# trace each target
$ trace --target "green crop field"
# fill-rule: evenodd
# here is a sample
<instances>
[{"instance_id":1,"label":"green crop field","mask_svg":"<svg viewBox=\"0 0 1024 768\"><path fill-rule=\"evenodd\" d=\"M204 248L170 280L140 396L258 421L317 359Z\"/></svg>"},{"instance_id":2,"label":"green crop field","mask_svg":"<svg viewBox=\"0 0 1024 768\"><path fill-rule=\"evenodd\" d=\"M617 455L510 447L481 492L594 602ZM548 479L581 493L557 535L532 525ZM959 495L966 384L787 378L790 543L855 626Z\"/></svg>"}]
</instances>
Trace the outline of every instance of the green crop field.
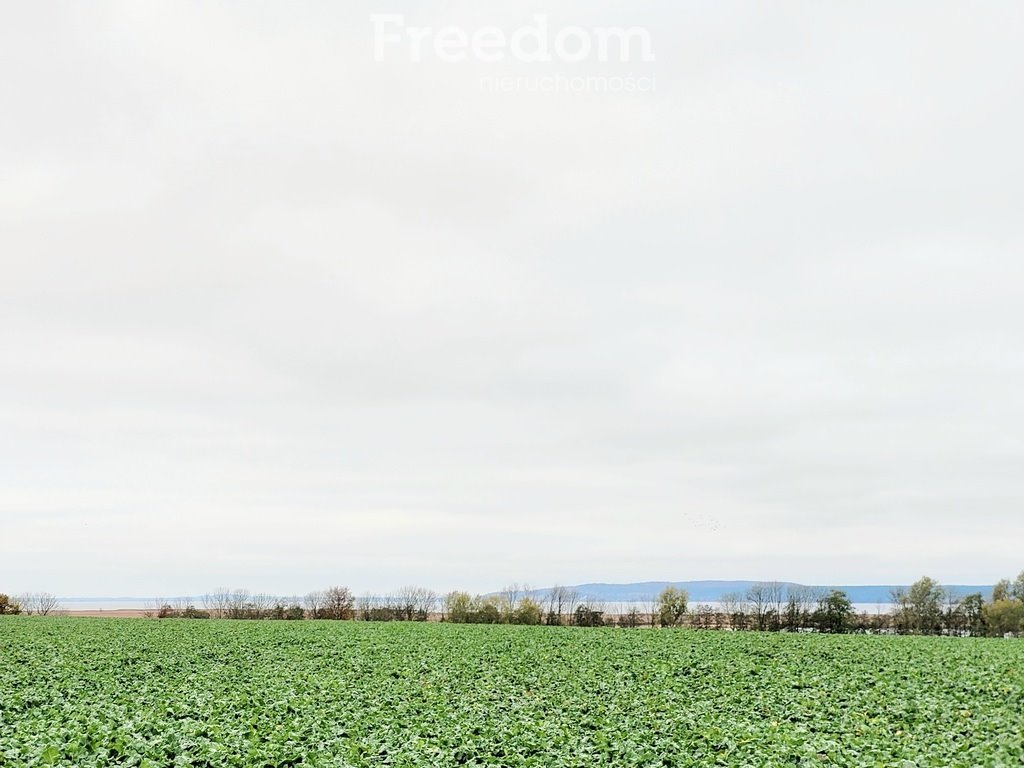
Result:
<instances>
[{"instance_id":1,"label":"green crop field","mask_svg":"<svg viewBox=\"0 0 1024 768\"><path fill-rule=\"evenodd\" d=\"M1019 766L1024 764L1024 642L1001 640L413 624L117 620L0 618L0 765L285 766L697 766Z\"/></svg>"}]
</instances>

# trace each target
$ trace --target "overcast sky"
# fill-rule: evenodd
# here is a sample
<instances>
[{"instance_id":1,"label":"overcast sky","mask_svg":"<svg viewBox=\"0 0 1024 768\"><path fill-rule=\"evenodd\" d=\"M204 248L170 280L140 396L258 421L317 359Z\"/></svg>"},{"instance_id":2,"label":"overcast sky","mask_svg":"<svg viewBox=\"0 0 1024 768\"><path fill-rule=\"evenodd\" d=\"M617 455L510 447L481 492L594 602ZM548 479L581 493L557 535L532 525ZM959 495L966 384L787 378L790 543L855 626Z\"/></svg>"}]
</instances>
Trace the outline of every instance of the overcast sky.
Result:
<instances>
[{"instance_id":1,"label":"overcast sky","mask_svg":"<svg viewBox=\"0 0 1024 768\"><path fill-rule=\"evenodd\" d=\"M4 3L0 31L0 591L47 590L63 595L188 594L227 584L284 594L342 582L363 593L406 584L488 591L504 584L714 578L782 579L818 583L905 583L925 573L948 582L988 583L1024 568L1024 15L1021 3L612 3L560 2L550 27L624 25L649 29L655 62L412 62L398 43L377 63L370 12L407 13L407 25L519 28L536 8L484 10L479 2L355 3ZM652 92L487 92L479 77L495 74L653 76Z\"/></svg>"}]
</instances>

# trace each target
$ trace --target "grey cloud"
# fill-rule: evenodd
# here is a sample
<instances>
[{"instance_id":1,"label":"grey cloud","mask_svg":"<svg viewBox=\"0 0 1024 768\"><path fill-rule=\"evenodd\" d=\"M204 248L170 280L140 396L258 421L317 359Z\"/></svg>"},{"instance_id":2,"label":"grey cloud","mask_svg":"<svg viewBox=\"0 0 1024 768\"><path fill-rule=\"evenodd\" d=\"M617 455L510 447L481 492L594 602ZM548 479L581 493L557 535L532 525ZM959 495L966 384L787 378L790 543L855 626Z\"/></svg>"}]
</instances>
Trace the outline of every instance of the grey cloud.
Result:
<instances>
[{"instance_id":1,"label":"grey cloud","mask_svg":"<svg viewBox=\"0 0 1024 768\"><path fill-rule=\"evenodd\" d=\"M655 36L655 94L486 94L477 87L480 65L373 63L370 6L109 3L55 15L29 5L7 10L2 35L0 161L0 515L20 545L3 553L0 587L73 593L201 591L224 581L287 593L338 580L369 591L411 582L489 590L505 582L774 577L808 581L904 581L927 571L947 581L983 582L1020 569L1021 372L1020 230L1022 10L1010 2L970 10L953 3L834 7L740 3L627 9L572 3L552 15L568 24L649 24ZM526 16L458 3L409 6L409 16L428 23L521 24Z\"/></svg>"}]
</instances>

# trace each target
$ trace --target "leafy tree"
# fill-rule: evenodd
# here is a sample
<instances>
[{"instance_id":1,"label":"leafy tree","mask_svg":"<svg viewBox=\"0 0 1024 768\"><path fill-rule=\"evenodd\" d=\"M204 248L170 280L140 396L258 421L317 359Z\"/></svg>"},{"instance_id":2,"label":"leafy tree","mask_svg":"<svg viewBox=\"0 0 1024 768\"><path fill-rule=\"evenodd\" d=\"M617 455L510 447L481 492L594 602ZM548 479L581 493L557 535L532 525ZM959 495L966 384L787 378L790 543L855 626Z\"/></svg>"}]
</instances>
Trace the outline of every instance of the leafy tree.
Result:
<instances>
[{"instance_id":1,"label":"leafy tree","mask_svg":"<svg viewBox=\"0 0 1024 768\"><path fill-rule=\"evenodd\" d=\"M891 601L893 605L893 609L892 613L894 621L894 625L897 632L902 633L910 631L910 609L906 590L901 588L891 590Z\"/></svg>"},{"instance_id":2,"label":"leafy tree","mask_svg":"<svg viewBox=\"0 0 1024 768\"><path fill-rule=\"evenodd\" d=\"M942 624L943 607L946 591L937 581L924 575L907 590L898 592L893 596L896 603L898 628L902 631L918 634L936 634L940 631Z\"/></svg>"},{"instance_id":3,"label":"leafy tree","mask_svg":"<svg viewBox=\"0 0 1024 768\"><path fill-rule=\"evenodd\" d=\"M984 619L983 615L984 607L984 601L981 593L973 593L964 596L960 603L960 607L963 617L965 629L972 635L980 635L984 633Z\"/></svg>"},{"instance_id":4,"label":"leafy tree","mask_svg":"<svg viewBox=\"0 0 1024 768\"><path fill-rule=\"evenodd\" d=\"M511 623L511 618L519 604L520 600L525 594L529 592L529 586L524 584L512 583L501 590L498 596L500 610L505 620Z\"/></svg>"},{"instance_id":5,"label":"leafy tree","mask_svg":"<svg viewBox=\"0 0 1024 768\"><path fill-rule=\"evenodd\" d=\"M499 606L499 598L494 596L484 597L479 596L471 597L467 592L454 591L447 594L444 601L444 608L445 620L452 623L487 624L496 624L502 622L503 616ZM537 606L538 618L539 624L539 606Z\"/></svg>"},{"instance_id":6,"label":"leafy tree","mask_svg":"<svg viewBox=\"0 0 1024 768\"><path fill-rule=\"evenodd\" d=\"M444 601L444 614L447 621L454 623L468 623L469 615L472 609L472 598L469 593L461 591L452 591L447 594Z\"/></svg>"},{"instance_id":7,"label":"leafy tree","mask_svg":"<svg viewBox=\"0 0 1024 768\"><path fill-rule=\"evenodd\" d=\"M577 607L573 615L573 624L582 627L600 627L604 625L603 611L595 610L584 604Z\"/></svg>"},{"instance_id":8,"label":"leafy tree","mask_svg":"<svg viewBox=\"0 0 1024 768\"><path fill-rule=\"evenodd\" d=\"M983 616L988 634L997 636L1024 631L1024 602L1016 600L1000 600L987 604L984 609Z\"/></svg>"},{"instance_id":9,"label":"leafy tree","mask_svg":"<svg viewBox=\"0 0 1024 768\"><path fill-rule=\"evenodd\" d=\"M527 597L520 599L517 606L510 616L510 623L514 624L535 625L541 624L543 615L541 607L534 599Z\"/></svg>"},{"instance_id":10,"label":"leafy tree","mask_svg":"<svg viewBox=\"0 0 1024 768\"><path fill-rule=\"evenodd\" d=\"M992 595L992 602L1000 602L1010 599L1011 584L1008 579L1002 579L994 585Z\"/></svg>"},{"instance_id":11,"label":"leafy tree","mask_svg":"<svg viewBox=\"0 0 1024 768\"><path fill-rule=\"evenodd\" d=\"M13 600L6 594L0 593L0 615L16 615L21 613L21 606L17 601Z\"/></svg>"},{"instance_id":12,"label":"leafy tree","mask_svg":"<svg viewBox=\"0 0 1024 768\"><path fill-rule=\"evenodd\" d=\"M492 598L483 598L478 596L474 599L472 609L469 615L469 623L484 624L496 624L501 623L502 619L501 611L496 601Z\"/></svg>"},{"instance_id":13,"label":"leafy tree","mask_svg":"<svg viewBox=\"0 0 1024 768\"><path fill-rule=\"evenodd\" d=\"M1011 585L1010 592L1011 597L1019 601L1024 602L1024 571L1021 571Z\"/></svg>"},{"instance_id":14,"label":"leafy tree","mask_svg":"<svg viewBox=\"0 0 1024 768\"><path fill-rule=\"evenodd\" d=\"M817 629L822 632L835 634L848 632L852 626L854 613L852 604L846 593L840 590L833 590L821 599L814 615L814 623Z\"/></svg>"},{"instance_id":15,"label":"leafy tree","mask_svg":"<svg viewBox=\"0 0 1024 768\"><path fill-rule=\"evenodd\" d=\"M658 596L658 613L660 626L677 626L687 611L689 596L687 590L668 585Z\"/></svg>"}]
</instances>

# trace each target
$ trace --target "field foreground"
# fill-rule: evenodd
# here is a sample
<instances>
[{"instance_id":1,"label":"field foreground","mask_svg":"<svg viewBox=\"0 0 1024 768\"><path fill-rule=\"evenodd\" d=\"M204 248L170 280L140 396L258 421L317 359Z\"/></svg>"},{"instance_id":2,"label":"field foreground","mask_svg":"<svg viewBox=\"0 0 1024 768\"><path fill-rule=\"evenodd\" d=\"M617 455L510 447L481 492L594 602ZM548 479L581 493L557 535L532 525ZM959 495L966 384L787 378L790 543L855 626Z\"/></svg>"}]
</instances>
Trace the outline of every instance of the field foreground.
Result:
<instances>
[{"instance_id":1,"label":"field foreground","mask_svg":"<svg viewBox=\"0 0 1024 768\"><path fill-rule=\"evenodd\" d=\"M1024 642L998 640L447 625L302 622L159 621L14 618L0 619L0 765L285 766L694 766L1024 766Z\"/></svg>"}]
</instances>

